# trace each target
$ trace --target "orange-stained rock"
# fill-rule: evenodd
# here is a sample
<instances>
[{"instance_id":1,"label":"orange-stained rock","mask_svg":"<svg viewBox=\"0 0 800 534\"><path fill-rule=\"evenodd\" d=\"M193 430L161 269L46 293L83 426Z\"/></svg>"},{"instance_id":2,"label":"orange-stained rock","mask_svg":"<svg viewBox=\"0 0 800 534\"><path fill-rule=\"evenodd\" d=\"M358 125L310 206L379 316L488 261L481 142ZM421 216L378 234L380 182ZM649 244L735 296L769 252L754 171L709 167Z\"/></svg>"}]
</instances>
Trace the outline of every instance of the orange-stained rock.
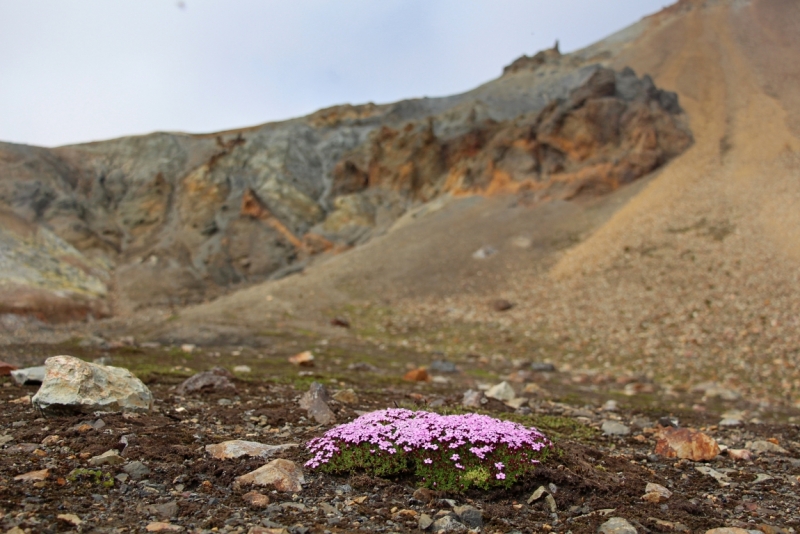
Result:
<instances>
[{"instance_id":1,"label":"orange-stained rock","mask_svg":"<svg viewBox=\"0 0 800 534\"><path fill-rule=\"evenodd\" d=\"M739 460L748 461L752 459L752 454L750 450L744 449L728 449L726 452L731 459L735 460Z\"/></svg>"},{"instance_id":2,"label":"orange-stained rock","mask_svg":"<svg viewBox=\"0 0 800 534\"><path fill-rule=\"evenodd\" d=\"M670 458L688 459L694 461L712 460L720 453L720 448L714 439L703 433L685 428L665 428L659 432L658 439L654 453Z\"/></svg>"},{"instance_id":3,"label":"orange-stained rock","mask_svg":"<svg viewBox=\"0 0 800 534\"><path fill-rule=\"evenodd\" d=\"M278 491L293 492L298 492L302 490L302 485L305 481L302 469L293 462L285 459L276 459L256 470L239 477L235 481L237 485L248 485L253 484L263 486L271 486Z\"/></svg>"},{"instance_id":4,"label":"orange-stained rock","mask_svg":"<svg viewBox=\"0 0 800 534\"><path fill-rule=\"evenodd\" d=\"M14 477L14 481L29 482L38 482L46 480L49 477L50 473L49 469L34 471L19 475Z\"/></svg>"},{"instance_id":5,"label":"orange-stained rock","mask_svg":"<svg viewBox=\"0 0 800 534\"><path fill-rule=\"evenodd\" d=\"M404 376L404 380L408 381L417 382L425 382L430 380L430 377L426 369L422 368L418 368L407 372Z\"/></svg>"},{"instance_id":6,"label":"orange-stained rock","mask_svg":"<svg viewBox=\"0 0 800 534\"><path fill-rule=\"evenodd\" d=\"M299 366L311 367L314 366L314 354L310 351L304 351L288 358L289 363Z\"/></svg>"},{"instance_id":7,"label":"orange-stained rock","mask_svg":"<svg viewBox=\"0 0 800 534\"><path fill-rule=\"evenodd\" d=\"M243 495L242 499L249 504L252 508L265 508L269 505L270 501L268 496L256 491L252 491Z\"/></svg>"},{"instance_id":8,"label":"orange-stained rock","mask_svg":"<svg viewBox=\"0 0 800 534\"><path fill-rule=\"evenodd\" d=\"M6 376L10 375L10 372L19 368L11 364L1 361L0 362L0 376Z\"/></svg>"}]
</instances>

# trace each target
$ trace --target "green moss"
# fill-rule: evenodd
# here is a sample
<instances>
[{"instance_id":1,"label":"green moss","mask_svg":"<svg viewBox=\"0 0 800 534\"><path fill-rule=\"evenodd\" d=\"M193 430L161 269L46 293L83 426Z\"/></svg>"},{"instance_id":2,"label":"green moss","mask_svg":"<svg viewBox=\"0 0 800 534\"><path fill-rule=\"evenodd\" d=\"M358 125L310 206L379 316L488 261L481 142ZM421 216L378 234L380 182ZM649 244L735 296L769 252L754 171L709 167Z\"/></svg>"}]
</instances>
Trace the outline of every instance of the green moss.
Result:
<instances>
[{"instance_id":1,"label":"green moss","mask_svg":"<svg viewBox=\"0 0 800 534\"><path fill-rule=\"evenodd\" d=\"M101 486L106 488L110 488L114 486L114 479L110 473L105 473L99 469L95 470L81 468L72 470L67 477L68 481L73 483L79 481L85 481L92 485Z\"/></svg>"}]
</instances>

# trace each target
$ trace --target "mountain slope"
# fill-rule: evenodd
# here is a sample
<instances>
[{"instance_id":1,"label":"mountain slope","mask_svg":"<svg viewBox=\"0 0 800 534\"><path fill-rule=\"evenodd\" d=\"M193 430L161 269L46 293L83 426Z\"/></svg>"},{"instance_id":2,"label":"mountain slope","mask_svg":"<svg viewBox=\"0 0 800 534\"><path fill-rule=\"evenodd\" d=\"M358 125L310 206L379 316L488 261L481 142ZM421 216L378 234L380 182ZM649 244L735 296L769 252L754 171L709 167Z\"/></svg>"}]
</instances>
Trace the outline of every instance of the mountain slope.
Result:
<instances>
[{"instance_id":1,"label":"mountain slope","mask_svg":"<svg viewBox=\"0 0 800 534\"><path fill-rule=\"evenodd\" d=\"M213 135L159 134L51 149L0 144L0 205L30 223L42 225L86 257L107 266L111 276L106 292L95 295L98 307L110 305L115 316L150 307L177 307L215 298L235 288L297 272L321 256L338 253L388 230L403 213L440 196L525 192L528 203L606 193L642 177L686 149L692 142L675 95L657 89L648 77L638 78L632 70L613 71L591 62L574 61L552 49L514 64L502 77L465 94L443 98L406 101L388 105L340 106L299 119ZM76 301L76 315L87 307ZM45 267L31 264L32 272Z\"/></svg>"},{"instance_id":2,"label":"mountain slope","mask_svg":"<svg viewBox=\"0 0 800 534\"><path fill-rule=\"evenodd\" d=\"M188 320L236 326L298 323L321 326L326 316L348 309L361 333L384 341L390 331L406 332L402 340L421 350L480 351L480 344L463 344L464 334L449 335L457 324L496 340L484 348L495 352L503 337L518 340L503 349L513 356L530 358L530 349L562 366L604 369L617 375L636 374L679 386L711 380L769 401L799 402L800 390L800 304L797 263L800 240L800 142L797 127L799 85L796 58L800 4L781 0L683 1L593 46L564 58L565 62L599 61L617 70L626 66L651 74L658 85L677 92L689 119L695 143L647 180L597 199L537 204L521 210L525 198L451 200L362 249L319 267L294 281L261 287L185 312ZM499 296L513 302L515 307L499 316L490 303ZM470 255L482 245L491 245L500 252L480 261ZM359 296L357 308L341 307ZM176 325L173 335L191 332Z\"/></svg>"}]
</instances>

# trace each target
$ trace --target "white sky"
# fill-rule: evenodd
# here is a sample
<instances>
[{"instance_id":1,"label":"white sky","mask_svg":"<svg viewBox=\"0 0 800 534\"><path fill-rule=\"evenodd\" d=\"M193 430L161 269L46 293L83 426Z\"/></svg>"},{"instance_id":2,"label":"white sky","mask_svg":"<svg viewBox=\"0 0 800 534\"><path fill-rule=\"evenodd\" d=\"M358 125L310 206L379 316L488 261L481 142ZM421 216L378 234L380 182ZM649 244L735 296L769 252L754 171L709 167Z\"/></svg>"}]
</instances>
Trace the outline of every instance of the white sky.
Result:
<instances>
[{"instance_id":1,"label":"white sky","mask_svg":"<svg viewBox=\"0 0 800 534\"><path fill-rule=\"evenodd\" d=\"M505 65L524 53L530 55L560 40L562 52L581 48L662 8L667 0L182 0L0 0L0 140L50 146L165 130L197 132L215 131L293 117L339 103L390 102L412 97L448 95L468 90L499 75Z\"/></svg>"}]
</instances>

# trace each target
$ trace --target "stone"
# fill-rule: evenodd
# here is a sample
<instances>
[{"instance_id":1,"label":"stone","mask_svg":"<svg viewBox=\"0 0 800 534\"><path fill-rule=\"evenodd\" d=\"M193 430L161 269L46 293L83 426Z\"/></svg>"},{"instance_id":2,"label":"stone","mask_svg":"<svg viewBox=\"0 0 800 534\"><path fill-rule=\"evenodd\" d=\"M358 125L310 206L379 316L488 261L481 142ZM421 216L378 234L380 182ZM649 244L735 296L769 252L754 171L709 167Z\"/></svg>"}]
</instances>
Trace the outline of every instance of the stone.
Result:
<instances>
[{"instance_id":1,"label":"stone","mask_svg":"<svg viewBox=\"0 0 800 534\"><path fill-rule=\"evenodd\" d=\"M16 476L14 478L15 481L26 482L40 482L45 480L49 477L50 473L49 469L45 469L41 470L33 471L27 473Z\"/></svg>"},{"instance_id":2,"label":"stone","mask_svg":"<svg viewBox=\"0 0 800 534\"><path fill-rule=\"evenodd\" d=\"M528 398L522 397L516 397L506 402L506 405L516 410L522 407L528 403Z\"/></svg>"},{"instance_id":3,"label":"stone","mask_svg":"<svg viewBox=\"0 0 800 534\"><path fill-rule=\"evenodd\" d=\"M0 361L0 376L6 376L10 375L11 372L16 370L19 369L15 366L11 364L7 363L3 361Z\"/></svg>"},{"instance_id":4,"label":"stone","mask_svg":"<svg viewBox=\"0 0 800 534\"><path fill-rule=\"evenodd\" d=\"M179 525L175 525L170 523L164 522L151 522L145 527L147 532L179 532L183 531L183 527Z\"/></svg>"},{"instance_id":5,"label":"stone","mask_svg":"<svg viewBox=\"0 0 800 534\"><path fill-rule=\"evenodd\" d=\"M353 389L345 389L339 391L332 396L333 400L345 404L355 404L359 402L359 398Z\"/></svg>"},{"instance_id":6,"label":"stone","mask_svg":"<svg viewBox=\"0 0 800 534\"><path fill-rule=\"evenodd\" d=\"M426 504L432 501L435 497L435 493L428 488L417 488L412 495L412 498L418 501Z\"/></svg>"},{"instance_id":7,"label":"stone","mask_svg":"<svg viewBox=\"0 0 800 534\"><path fill-rule=\"evenodd\" d=\"M418 528L421 530L426 530L431 527L433 523L433 519L427 514L424 513L420 515L418 523Z\"/></svg>"},{"instance_id":8,"label":"stone","mask_svg":"<svg viewBox=\"0 0 800 534\"><path fill-rule=\"evenodd\" d=\"M609 411L613 412L618 410L618 404L616 400L610 399L605 402L601 408L605 411Z\"/></svg>"},{"instance_id":9,"label":"stone","mask_svg":"<svg viewBox=\"0 0 800 534\"><path fill-rule=\"evenodd\" d=\"M759 484L770 480L774 480L776 478L775 477L762 473L758 473L756 479L749 483L752 485Z\"/></svg>"},{"instance_id":10,"label":"stone","mask_svg":"<svg viewBox=\"0 0 800 534\"><path fill-rule=\"evenodd\" d=\"M291 448L299 446L293 443L288 444L276 445L261 444L257 442L238 440L232 440L216 444L207 445L205 448L206 452L215 458L220 460L238 458L243 456L260 457L267 458Z\"/></svg>"},{"instance_id":11,"label":"stone","mask_svg":"<svg viewBox=\"0 0 800 534\"><path fill-rule=\"evenodd\" d=\"M331 398L327 390L323 384L316 382L312 382L307 392L303 394L299 401L299 406L303 409L309 409L315 400L320 400L325 403L331 402Z\"/></svg>"},{"instance_id":12,"label":"stone","mask_svg":"<svg viewBox=\"0 0 800 534\"><path fill-rule=\"evenodd\" d=\"M517 248L527 249L531 247L533 242L529 237L523 236L514 236L510 241L511 245Z\"/></svg>"},{"instance_id":13,"label":"stone","mask_svg":"<svg viewBox=\"0 0 800 534\"><path fill-rule=\"evenodd\" d=\"M557 511L557 505L555 499L551 493L549 493L545 495L545 502L548 508L551 513L556 513Z\"/></svg>"},{"instance_id":14,"label":"stone","mask_svg":"<svg viewBox=\"0 0 800 534\"><path fill-rule=\"evenodd\" d=\"M644 501L652 503L660 503L666 501L672 496L672 492L662 485L654 483L647 483L645 490L645 494L642 498Z\"/></svg>"},{"instance_id":15,"label":"stone","mask_svg":"<svg viewBox=\"0 0 800 534\"><path fill-rule=\"evenodd\" d=\"M750 461L752 458L752 454L750 450L744 449L728 449L726 452L731 459L735 460Z\"/></svg>"},{"instance_id":16,"label":"stone","mask_svg":"<svg viewBox=\"0 0 800 534\"><path fill-rule=\"evenodd\" d=\"M289 363L297 366L310 367L314 366L314 362L315 358L311 351L305 351L294 355L288 358Z\"/></svg>"},{"instance_id":17,"label":"stone","mask_svg":"<svg viewBox=\"0 0 800 534\"><path fill-rule=\"evenodd\" d=\"M152 505L147 507L148 512L153 515L157 516L164 519L168 519L173 517L177 517L179 512L179 507L176 501L171 501L166 503Z\"/></svg>"},{"instance_id":18,"label":"stone","mask_svg":"<svg viewBox=\"0 0 800 534\"><path fill-rule=\"evenodd\" d=\"M484 395L483 392L475 390L467 390L464 394L461 403L463 407L472 408L479 408L488 401L487 400Z\"/></svg>"},{"instance_id":19,"label":"stone","mask_svg":"<svg viewBox=\"0 0 800 534\"><path fill-rule=\"evenodd\" d=\"M215 367L210 370L193 375L180 384L176 390L179 395L184 395L192 393L215 391L236 390L235 386L231 380L234 376L227 370L220 367Z\"/></svg>"},{"instance_id":20,"label":"stone","mask_svg":"<svg viewBox=\"0 0 800 534\"><path fill-rule=\"evenodd\" d=\"M432 525L432 531L435 532L445 533L452 532L463 532L467 530L467 527L463 524L459 522L451 515L447 515L435 520Z\"/></svg>"},{"instance_id":21,"label":"stone","mask_svg":"<svg viewBox=\"0 0 800 534\"><path fill-rule=\"evenodd\" d=\"M602 423L601 429L604 435L609 436L622 436L629 435L631 431L629 427L617 421L607 420Z\"/></svg>"},{"instance_id":22,"label":"stone","mask_svg":"<svg viewBox=\"0 0 800 534\"><path fill-rule=\"evenodd\" d=\"M721 452L719 446L715 440L704 433L683 428L669 428L660 429L655 449L655 453L668 458L688 459L694 461L712 460Z\"/></svg>"},{"instance_id":23,"label":"stone","mask_svg":"<svg viewBox=\"0 0 800 534\"><path fill-rule=\"evenodd\" d=\"M490 246L483 246L477 250L472 254L472 258L480 260L486 259L494 255L498 252L494 247Z\"/></svg>"},{"instance_id":24,"label":"stone","mask_svg":"<svg viewBox=\"0 0 800 534\"><path fill-rule=\"evenodd\" d=\"M48 435L41 441L41 445L47 447L53 446L57 445L62 438L58 435Z\"/></svg>"},{"instance_id":25,"label":"stone","mask_svg":"<svg viewBox=\"0 0 800 534\"><path fill-rule=\"evenodd\" d=\"M529 498L528 497L527 503L530 504L537 501L547 494L547 489L543 486L539 486Z\"/></svg>"},{"instance_id":26,"label":"stone","mask_svg":"<svg viewBox=\"0 0 800 534\"><path fill-rule=\"evenodd\" d=\"M486 397L487 397L506 402L514 399L516 395L511 385L506 380L493 386L485 392Z\"/></svg>"},{"instance_id":27,"label":"stone","mask_svg":"<svg viewBox=\"0 0 800 534\"><path fill-rule=\"evenodd\" d=\"M12 435L4 434L5 435L0 435L0 446L6 445L8 443L14 440L13 436Z\"/></svg>"},{"instance_id":28,"label":"stone","mask_svg":"<svg viewBox=\"0 0 800 534\"><path fill-rule=\"evenodd\" d=\"M471 528L480 528L483 524L483 516L481 511L471 505L455 506L453 510L458 517L461 523Z\"/></svg>"},{"instance_id":29,"label":"stone","mask_svg":"<svg viewBox=\"0 0 800 534\"><path fill-rule=\"evenodd\" d=\"M100 455L90 458L88 464L95 467L106 465L118 465L124 463L125 461L117 452L114 448Z\"/></svg>"},{"instance_id":30,"label":"stone","mask_svg":"<svg viewBox=\"0 0 800 534\"><path fill-rule=\"evenodd\" d=\"M268 496L256 491L250 491L242 496L242 498L250 507L255 508L265 508L269 505L270 501Z\"/></svg>"},{"instance_id":31,"label":"stone","mask_svg":"<svg viewBox=\"0 0 800 534\"><path fill-rule=\"evenodd\" d=\"M333 327L334 326L345 328L350 328L350 323L347 319L340 317L336 317L332 319L331 318L330 323Z\"/></svg>"},{"instance_id":32,"label":"stone","mask_svg":"<svg viewBox=\"0 0 800 534\"><path fill-rule=\"evenodd\" d=\"M252 370L249 366L245 365L238 365L233 368L233 372L238 373L244 373L242 374L250 373L253 371Z\"/></svg>"},{"instance_id":33,"label":"stone","mask_svg":"<svg viewBox=\"0 0 800 534\"><path fill-rule=\"evenodd\" d=\"M293 462L283 459L276 459L261 467L236 479L237 485L248 485L271 486L278 491L293 492L300 492L305 481L302 469Z\"/></svg>"},{"instance_id":34,"label":"stone","mask_svg":"<svg viewBox=\"0 0 800 534\"><path fill-rule=\"evenodd\" d=\"M151 471L145 464L140 461L133 461L124 466L123 469L129 476L135 480L142 479L149 475Z\"/></svg>"},{"instance_id":35,"label":"stone","mask_svg":"<svg viewBox=\"0 0 800 534\"><path fill-rule=\"evenodd\" d=\"M748 530L736 527L723 527L719 528L716 528L705 531L705 534L752 534L753 530Z\"/></svg>"},{"instance_id":36,"label":"stone","mask_svg":"<svg viewBox=\"0 0 800 534\"><path fill-rule=\"evenodd\" d=\"M731 479L727 475L712 468L707 466L695 466L695 470L705 475L710 476L718 482L720 486L725 487L730 486Z\"/></svg>"},{"instance_id":37,"label":"stone","mask_svg":"<svg viewBox=\"0 0 800 534\"><path fill-rule=\"evenodd\" d=\"M492 302L492 308L498 312L502 312L507 311L514 307L513 303L505 299L498 299Z\"/></svg>"},{"instance_id":38,"label":"stone","mask_svg":"<svg viewBox=\"0 0 800 534\"><path fill-rule=\"evenodd\" d=\"M196 349L196 345L192 344L182 344L180 348L181 350L182 351L190 354L191 353Z\"/></svg>"},{"instance_id":39,"label":"stone","mask_svg":"<svg viewBox=\"0 0 800 534\"><path fill-rule=\"evenodd\" d=\"M733 418L723 418L718 424L719 426L728 427L740 426L743 422L739 419Z\"/></svg>"},{"instance_id":40,"label":"stone","mask_svg":"<svg viewBox=\"0 0 800 534\"><path fill-rule=\"evenodd\" d=\"M320 424L332 424L335 420L335 415L327 404L331 399L325 387L321 383L313 382L310 386L309 390L302 396L299 402L300 407L307 410L308 415Z\"/></svg>"},{"instance_id":41,"label":"stone","mask_svg":"<svg viewBox=\"0 0 800 534\"><path fill-rule=\"evenodd\" d=\"M74 526L80 526L83 522L77 515L73 514L58 514L57 519L68 523Z\"/></svg>"},{"instance_id":42,"label":"stone","mask_svg":"<svg viewBox=\"0 0 800 534\"><path fill-rule=\"evenodd\" d=\"M404 375L403 379L407 381L416 382L425 382L430 380L430 376L425 368L418 368L409 371Z\"/></svg>"},{"instance_id":43,"label":"stone","mask_svg":"<svg viewBox=\"0 0 800 534\"><path fill-rule=\"evenodd\" d=\"M14 370L9 371L12 378L18 385L32 385L41 384L44 380L46 373L46 366L37 366L33 367Z\"/></svg>"},{"instance_id":44,"label":"stone","mask_svg":"<svg viewBox=\"0 0 800 534\"><path fill-rule=\"evenodd\" d=\"M756 440L751 442L746 443L745 447L754 453L759 454L767 453L786 454L789 452L779 445L766 440Z\"/></svg>"},{"instance_id":45,"label":"stone","mask_svg":"<svg viewBox=\"0 0 800 534\"><path fill-rule=\"evenodd\" d=\"M248 534L290 534L289 530L285 528L281 527L271 527L253 526L248 530ZM297 532L296 527L293 531Z\"/></svg>"},{"instance_id":46,"label":"stone","mask_svg":"<svg viewBox=\"0 0 800 534\"><path fill-rule=\"evenodd\" d=\"M445 360L435 360L429 365L429 370L432 371L442 373L456 373L458 370L456 364L452 362Z\"/></svg>"},{"instance_id":47,"label":"stone","mask_svg":"<svg viewBox=\"0 0 800 534\"><path fill-rule=\"evenodd\" d=\"M534 362L530 364L530 370L537 372L545 372L547 373L556 371L555 365L549 362Z\"/></svg>"},{"instance_id":48,"label":"stone","mask_svg":"<svg viewBox=\"0 0 800 534\"><path fill-rule=\"evenodd\" d=\"M613 517L600 525L598 532L602 534L636 534L637 531L626 519L618 517Z\"/></svg>"},{"instance_id":49,"label":"stone","mask_svg":"<svg viewBox=\"0 0 800 534\"><path fill-rule=\"evenodd\" d=\"M153 396L149 389L127 369L89 363L70 356L54 356L46 360L46 375L42 384L37 393L31 400L34 407L45 415L56 415L66 413L89 413L100 411L146 412L152 408Z\"/></svg>"}]
</instances>

